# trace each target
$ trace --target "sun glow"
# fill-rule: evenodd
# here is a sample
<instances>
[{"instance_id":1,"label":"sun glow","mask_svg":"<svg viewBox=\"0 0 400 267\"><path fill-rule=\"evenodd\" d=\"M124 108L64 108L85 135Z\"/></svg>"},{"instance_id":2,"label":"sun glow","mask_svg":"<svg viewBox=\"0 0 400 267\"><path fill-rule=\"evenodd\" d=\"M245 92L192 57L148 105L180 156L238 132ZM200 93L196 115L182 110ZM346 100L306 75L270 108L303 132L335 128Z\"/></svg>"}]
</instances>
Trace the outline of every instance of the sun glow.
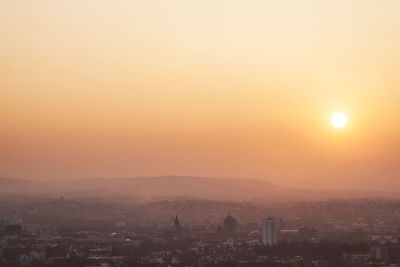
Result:
<instances>
[{"instance_id":1,"label":"sun glow","mask_svg":"<svg viewBox=\"0 0 400 267\"><path fill-rule=\"evenodd\" d=\"M332 115L331 119L331 123L334 127L339 128L344 127L346 125L347 121L347 119L345 115L341 113L337 113L333 115Z\"/></svg>"}]
</instances>

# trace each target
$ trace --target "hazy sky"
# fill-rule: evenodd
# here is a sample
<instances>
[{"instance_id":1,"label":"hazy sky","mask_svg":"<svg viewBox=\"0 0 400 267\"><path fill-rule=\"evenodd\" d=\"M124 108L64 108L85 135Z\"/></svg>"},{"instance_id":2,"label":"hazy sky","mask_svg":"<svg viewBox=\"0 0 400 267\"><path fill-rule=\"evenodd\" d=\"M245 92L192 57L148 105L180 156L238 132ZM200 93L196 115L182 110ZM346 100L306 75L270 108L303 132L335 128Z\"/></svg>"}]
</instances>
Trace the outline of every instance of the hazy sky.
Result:
<instances>
[{"instance_id":1,"label":"hazy sky","mask_svg":"<svg viewBox=\"0 0 400 267\"><path fill-rule=\"evenodd\" d=\"M45 179L155 175L165 174L266 179L275 183L299 186L382 187L400 183L400 0L275 1L190 0L94 1L30 1L0 0L0 176ZM344 112L348 118L347 126L338 130L330 125L330 116L336 112Z\"/></svg>"}]
</instances>

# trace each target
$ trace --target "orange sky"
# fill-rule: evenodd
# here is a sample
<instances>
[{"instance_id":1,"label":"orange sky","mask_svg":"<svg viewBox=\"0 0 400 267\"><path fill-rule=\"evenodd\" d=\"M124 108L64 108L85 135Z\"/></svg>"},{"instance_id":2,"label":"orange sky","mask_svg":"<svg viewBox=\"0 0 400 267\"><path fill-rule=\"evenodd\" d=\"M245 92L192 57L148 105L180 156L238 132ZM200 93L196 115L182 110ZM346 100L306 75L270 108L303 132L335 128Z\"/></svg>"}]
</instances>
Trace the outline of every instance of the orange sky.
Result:
<instances>
[{"instance_id":1,"label":"orange sky","mask_svg":"<svg viewBox=\"0 0 400 267\"><path fill-rule=\"evenodd\" d=\"M25 1L3 0L0 4L0 176L42 179L159 175L164 174L265 179L275 183L305 187L377 188L399 184L400 164L400 79L398 73L400 66L400 2L396 0L320 1L227 1L189 1L185 0L107 1ZM348 117L348 125L340 129L333 128L328 120L334 112L344 112Z\"/></svg>"}]
</instances>

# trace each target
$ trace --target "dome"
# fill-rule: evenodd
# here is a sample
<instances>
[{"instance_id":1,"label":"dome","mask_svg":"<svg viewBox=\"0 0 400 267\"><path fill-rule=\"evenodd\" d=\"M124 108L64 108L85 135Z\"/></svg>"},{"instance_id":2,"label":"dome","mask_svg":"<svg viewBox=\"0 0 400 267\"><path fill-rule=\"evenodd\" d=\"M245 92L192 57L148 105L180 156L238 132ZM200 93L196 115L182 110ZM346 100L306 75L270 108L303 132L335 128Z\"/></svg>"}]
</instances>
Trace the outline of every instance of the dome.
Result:
<instances>
[{"instance_id":1,"label":"dome","mask_svg":"<svg viewBox=\"0 0 400 267\"><path fill-rule=\"evenodd\" d=\"M224 226L227 227L236 227L237 221L236 219L229 215L224 219Z\"/></svg>"}]
</instances>

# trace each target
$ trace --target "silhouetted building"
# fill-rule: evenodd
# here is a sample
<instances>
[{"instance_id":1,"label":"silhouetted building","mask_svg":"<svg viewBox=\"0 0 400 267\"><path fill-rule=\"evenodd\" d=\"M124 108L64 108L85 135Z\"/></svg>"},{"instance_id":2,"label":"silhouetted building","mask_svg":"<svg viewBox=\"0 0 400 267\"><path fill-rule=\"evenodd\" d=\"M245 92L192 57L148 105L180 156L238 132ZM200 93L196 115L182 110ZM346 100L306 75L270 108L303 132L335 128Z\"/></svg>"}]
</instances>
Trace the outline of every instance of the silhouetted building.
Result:
<instances>
[{"instance_id":1,"label":"silhouetted building","mask_svg":"<svg viewBox=\"0 0 400 267\"><path fill-rule=\"evenodd\" d=\"M220 223L219 225L218 223L218 228L217 233L219 241L220 240L223 238L223 230Z\"/></svg>"},{"instance_id":2,"label":"silhouetted building","mask_svg":"<svg viewBox=\"0 0 400 267\"><path fill-rule=\"evenodd\" d=\"M229 235L227 236L234 234L237 226L237 220L234 218L228 213L228 215L224 220L224 228L223 226L224 235Z\"/></svg>"},{"instance_id":3,"label":"silhouetted building","mask_svg":"<svg viewBox=\"0 0 400 267\"><path fill-rule=\"evenodd\" d=\"M174 227L176 231L176 232L180 233L181 229L180 224L180 222L177 215L176 216L174 222Z\"/></svg>"},{"instance_id":4,"label":"silhouetted building","mask_svg":"<svg viewBox=\"0 0 400 267\"><path fill-rule=\"evenodd\" d=\"M265 245L273 245L277 243L276 226L276 219L273 217L269 217L268 219L264 219L262 222L262 243Z\"/></svg>"},{"instance_id":5,"label":"silhouetted building","mask_svg":"<svg viewBox=\"0 0 400 267\"><path fill-rule=\"evenodd\" d=\"M22 220L14 216L15 217L11 217L4 219L3 223L2 221L3 226L3 230L6 235L16 235L20 234L23 230L23 227Z\"/></svg>"},{"instance_id":6,"label":"silhouetted building","mask_svg":"<svg viewBox=\"0 0 400 267\"><path fill-rule=\"evenodd\" d=\"M16 235L21 233L22 231L22 225L18 224L7 224L7 226L6 224L4 228L5 230L5 234L8 235Z\"/></svg>"}]
</instances>

